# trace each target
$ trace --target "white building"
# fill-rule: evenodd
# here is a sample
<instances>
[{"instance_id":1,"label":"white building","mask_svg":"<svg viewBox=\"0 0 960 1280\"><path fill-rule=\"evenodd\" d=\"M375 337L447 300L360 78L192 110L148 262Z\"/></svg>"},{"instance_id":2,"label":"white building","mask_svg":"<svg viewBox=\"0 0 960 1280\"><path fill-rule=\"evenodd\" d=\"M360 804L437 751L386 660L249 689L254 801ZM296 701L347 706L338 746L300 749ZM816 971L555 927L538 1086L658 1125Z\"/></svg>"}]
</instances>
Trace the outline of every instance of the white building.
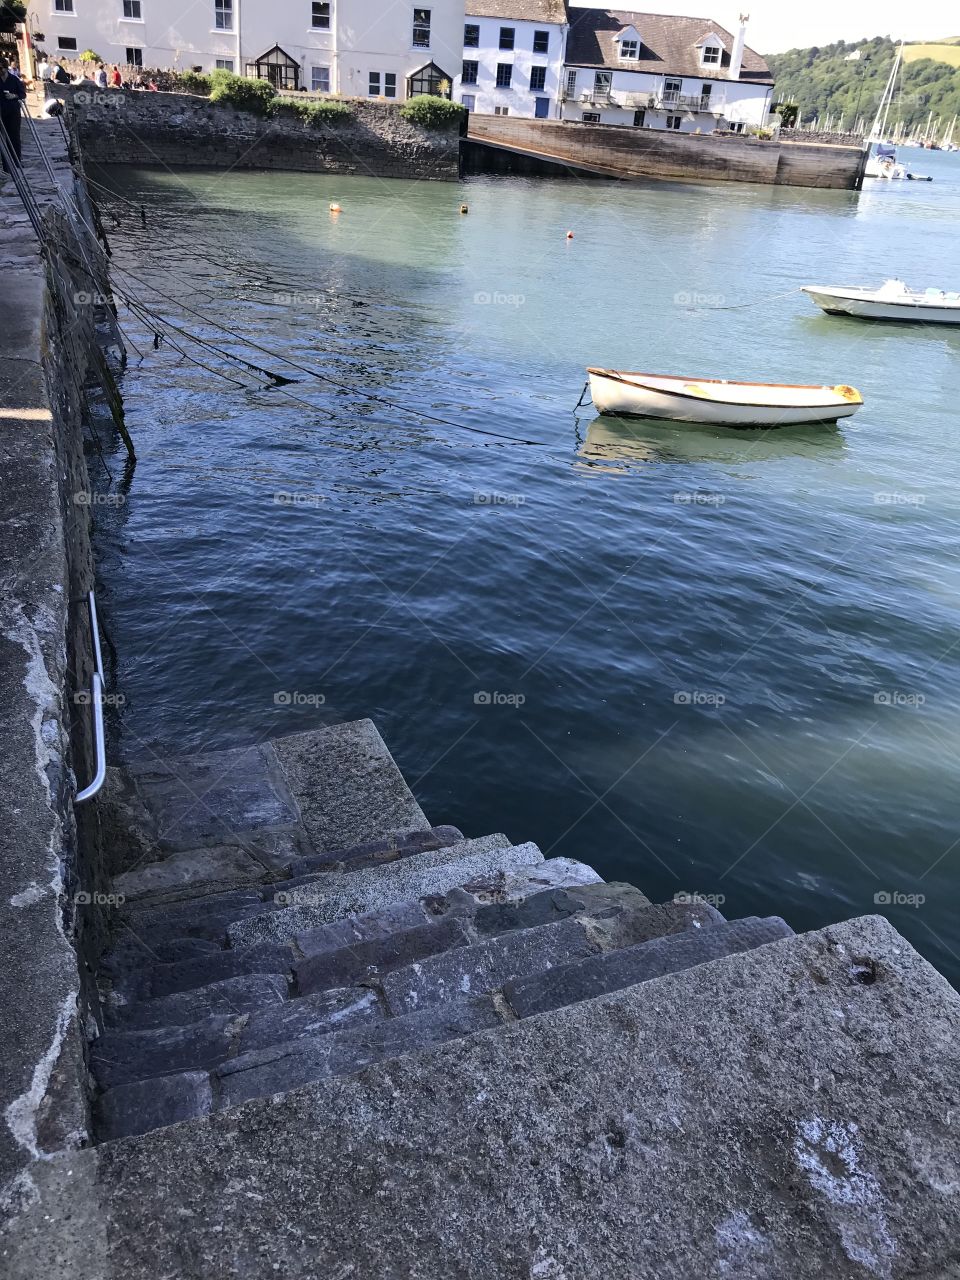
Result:
<instances>
[{"instance_id":1,"label":"white building","mask_svg":"<svg viewBox=\"0 0 960 1280\"><path fill-rule=\"evenodd\" d=\"M451 93L462 59L465 0L434 0L425 7L398 0L189 0L171 6L170 0L28 0L28 20L31 31L45 35L43 46L51 56L75 57L91 48L108 63L181 70L192 68L208 71L221 67L239 74L262 75L280 88L402 99L419 92Z\"/></svg>"},{"instance_id":2,"label":"white building","mask_svg":"<svg viewBox=\"0 0 960 1280\"><path fill-rule=\"evenodd\" d=\"M773 89L773 79L763 59L745 45L746 21L744 17L735 36L712 20L621 11L568 7L569 26L562 91L564 120L709 133L720 127L738 132L766 123Z\"/></svg>"},{"instance_id":3,"label":"white building","mask_svg":"<svg viewBox=\"0 0 960 1280\"><path fill-rule=\"evenodd\" d=\"M463 37L462 68L455 87L455 98L469 109L480 113L544 118L557 117L559 111L567 28L565 0L467 0Z\"/></svg>"}]
</instances>

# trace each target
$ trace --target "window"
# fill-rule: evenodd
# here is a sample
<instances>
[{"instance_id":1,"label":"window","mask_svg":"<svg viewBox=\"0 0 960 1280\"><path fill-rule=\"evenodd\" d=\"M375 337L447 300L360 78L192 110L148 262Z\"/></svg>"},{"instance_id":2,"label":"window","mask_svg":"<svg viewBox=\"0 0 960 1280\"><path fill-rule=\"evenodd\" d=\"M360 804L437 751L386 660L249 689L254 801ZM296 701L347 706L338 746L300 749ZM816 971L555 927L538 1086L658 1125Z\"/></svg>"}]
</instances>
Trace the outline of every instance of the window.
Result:
<instances>
[{"instance_id":1,"label":"window","mask_svg":"<svg viewBox=\"0 0 960 1280\"><path fill-rule=\"evenodd\" d=\"M464 46L470 48L475 48L479 47L480 39L480 28L478 24L466 24L464 30Z\"/></svg>"},{"instance_id":2,"label":"window","mask_svg":"<svg viewBox=\"0 0 960 1280\"><path fill-rule=\"evenodd\" d=\"M224 70L233 73L235 66L233 59L221 58L217 58L215 61L215 68L219 70Z\"/></svg>"},{"instance_id":3,"label":"window","mask_svg":"<svg viewBox=\"0 0 960 1280\"><path fill-rule=\"evenodd\" d=\"M76 38L72 37L58 37L58 46L59 50L68 52L71 51L76 51L78 47Z\"/></svg>"},{"instance_id":4,"label":"window","mask_svg":"<svg viewBox=\"0 0 960 1280\"><path fill-rule=\"evenodd\" d=\"M635 111L633 123L634 127L643 127L645 122L645 109L639 109Z\"/></svg>"},{"instance_id":5,"label":"window","mask_svg":"<svg viewBox=\"0 0 960 1280\"><path fill-rule=\"evenodd\" d=\"M59 13L74 13L74 7L73 0L54 0L54 12Z\"/></svg>"},{"instance_id":6,"label":"window","mask_svg":"<svg viewBox=\"0 0 960 1280\"><path fill-rule=\"evenodd\" d=\"M412 44L416 48L429 48L431 32L431 9L414 8Z\"/></svg>"},{"instance_id":7,"label":"window","mask_svg":"<svg viewBox=\"0 0 960 1280\"><path fill-rule=\"evenodd\" d=\"M568 98L574 97L576 93L577 83L577 70L568 70L566 80L566 84L565 93Z\"/></svg>"},{"instance_id":8,"label":"window","mask_svg":"<svg viewBox=\"0 0 960 1280\"><path fill-rule=\"evenodd\" d=\"M396 73L384 73L384 96L387 98L396 98L397 94L397 82Z\"/></svg>"},{"instance_id":9,"label":"window","mask_svg":"<svg viewBox=\"0 0 960 1280\"><path fill-rule=\"evenodd\" d=\"M215 28L219 30L233 31L233 0L215 0Z\"/></svg>"},{"instance_id":10,"label":"window","mask_svg":"<svg viewBox=\"0 0 960 1280\"><path fill-rule=\"evenodd\" d=\"M612 87L612 72L595 72L594 96L598 98L609 98Z\"/></svg>"},{"instance_id":11,"label":"window","mask_svg":"<svg viewBox=\"0 0 960 1280\"><path fill-rule=\"evenodd\" d=\"M581 118L584 123L601 123L601 115L597 112L583 112Z\"/></svg>"},{"instance_id":12,"label":"window","mask_svg":"<svg viewBox=\"0 0 960 1280\"><path fill-rule=\"evenodd\" d=\"M463 62L461 80L463 85L476 85L478 82L478 75L479 65L478 61L472 60L467 60Z\"/></svg>"},{"instance_id":13,"label":"window","mask_svg":"<svg viewBox=\"0 0 960 1280\"><path fill-rule=\"evenodd\" d=\"M677 115L668 115L666 118L666 128L669 130L680 130L681 124L681 116Z\"/></svg>"},{"instance_id":14,"label":"window","mask_svg":"<svg viewBox=\"0 0 960 1280\"><path fill-rule=\"evenodd\" d=\"M530 89L535 92L544 90L547 68L542 66L531 68L530 77Z\"/></svg>"},{"instance_id":15,"label":"window","mask_svg":"<svg viewBox=\"0 0 960 1280\"><path fill-rule=\"evenodd\" d=\"M620 42L620 58L623 60L637 60L639 57L639 41L631 39L625 39Z\"/></svg>"},{"instance_id":16,"label":"window","mask_svg":"<svg viewBox=\"0 0 960 1280\"><path fill-rule=\"evenodd\" d=\"M533 38L533 52L537 54L546 54L549 50L549 43L550 33L546 30L535 30Z\"/></svg>"},{"instance_id":17,"label":"window","mask_svg":"<svg viewBox=\"0 0 960 1280\"><path fill-rule=\"evenodd\" d=\"M311 23L313 29L324 30L329 30L331 25L331 4L326 0L320 0L320 2L313 2L311 8Z\"/></svg>"},{"instance_id":18,"label":"window","mask_svg":"<svg viewBox=\"0 0 960 1280\"><path fill-rule=\"evenodd\" d=\"M142 21L142 7L141 0L123 0L123 18L126 20L131 20Z\"/></svg>"},{"instance_id":19,"label":"window","mask_svg":"<svg viewBox=\"0 0 960 1280\"><path fill-rule=\"evenodd\" d=\"M380 72L369 72L369 83L368 90L369 96L379 96L381 92L381 76Z\"/></svg>"},{"instance_id":20,"label":"window","mask_svg":"<svg viewBox=\"0 0 960 1280\"><path fill-rule=\"evenodd\" d=\"M461 97L461 103L469 112L475 109L476 96L472 94L463 94Z\"/></svg>"},{"instance_id":21,"label":"window","mask_svg":"<svg viewBox=\"0 0 960 1280\"><path fill-rule=\"evenodd\" d=\"M512 64L497 64L496 88L510 88L512 80Z\"/></svg>"},{"instance_id":22,"label":"window","mask_svg":"<svg viewBox=\"0 0 960 1280\"><path fill-rule=\"evenodd\" d=\"M136 47L126 47L125 54L125 60L127 65L137 67L143 67L143 53L142 48Z\"/></svg>"},{"instance_id":23,"label":"window","mask_svg":"<svg viewBox=\"0 0 960 1280\"><path fill-rule=\"evenodd\" d=\"M682 89L682 81L679 79L666 78L664 84L663 99L665 103L669 104L678 102Z\"/></svg>"},{"instance_id":24,"label":"window","mask_svg":"<svg viewBox=\"0 0 960 1280\"><path fill-rule=\"evenodd\" d=\"M311 71L311 90L314 92L329 93L331 89L330 69L329 66L312 66Z\"/></svg>"},{"instance_id":25,"label":"window","mask_svg":"<svg viewBox=\"0 0 960 1280\"><path fill-rule=\"evenodd\" d=\"M721 60L721 51L720 47L713 45L705 45L702 51L702 63L705 65L719 65Z\"/></svg>"},{"instance_id":26,"label":"window","mask_svg":"<svg viewBox=\"0 0 960 1280\"><path fill-rule=\"evenodd\" d=\"M700 94L700 103L699 105L701 110L709 111L712 88L712 84L702 84Z\"/></svg>"},{"instance_id":27,"label":"window","mask_svg":"<svg viewBox=\"0 0 960 1280\"><path fill-rule=\"evenodd\" d=\"M743 134L745 131L745 126L744 122L728 122L727 127L726 125L728 131L735 134Z\"/></svg>"},{"instance_id":28,"label":"window","mask_svg":"<svg viewBox=\"0 0 960 1280\"><path fill-rule=\"evenodd\" d=\"M513 50L515 46L515 28L509 27L501 27L499 34L499 48L502 50Z\"/></svg>"},{"instance_id":29,"label":"window","mask_svg":"<svg viewBox=\"0 0 960 1280\"><path fill-rule=\"evenodd\" d=\"M496 106L494 109L494 114L500 116L507 116L509 113L509 108L505 106Z\"/></svg>"}]
</instances>

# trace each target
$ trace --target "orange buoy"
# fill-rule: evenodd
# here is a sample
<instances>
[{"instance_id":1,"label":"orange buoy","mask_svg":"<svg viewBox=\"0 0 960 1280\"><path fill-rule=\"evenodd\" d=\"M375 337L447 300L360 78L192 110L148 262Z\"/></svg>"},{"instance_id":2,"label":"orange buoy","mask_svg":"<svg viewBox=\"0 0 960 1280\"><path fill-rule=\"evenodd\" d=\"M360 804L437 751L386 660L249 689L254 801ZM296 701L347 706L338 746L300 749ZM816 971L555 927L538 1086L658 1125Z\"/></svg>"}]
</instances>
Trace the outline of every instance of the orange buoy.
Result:
<instances>
[{"instance_id":1,"label":"orange buoy","mask_svg":"<svg viewBox=\"0 0 960 1280\"><path fill-rule=\"evenodd\" d=\"M339 213L342 211L341 207L338 203L332 202L329 207L331 213Z\"/></svg>"}]
</instances>

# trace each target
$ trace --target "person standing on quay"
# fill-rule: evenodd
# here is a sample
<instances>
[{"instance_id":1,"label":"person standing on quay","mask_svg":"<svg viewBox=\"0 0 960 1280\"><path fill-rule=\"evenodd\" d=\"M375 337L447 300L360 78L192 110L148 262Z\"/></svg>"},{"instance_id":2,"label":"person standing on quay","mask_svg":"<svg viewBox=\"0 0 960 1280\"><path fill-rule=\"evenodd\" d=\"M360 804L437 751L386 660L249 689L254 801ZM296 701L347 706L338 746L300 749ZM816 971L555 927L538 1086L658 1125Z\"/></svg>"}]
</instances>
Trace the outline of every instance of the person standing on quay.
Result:
<instances>
[{"instance_id":1,"label":"person standing on quay","mask_svg":"<svg viewBox=\"0 0 960 1280\"><path fill-rule=\"evenodd\" d=\"M21 102L27 98L26 88L21 79L10 71L8 62L4 58L0 58L0 128L18 164L21 159L21 143L20 139L21 119ZM9 171L5 156L2 169Z\"/></svg>"},{"instance_id":2,"label":"person standing on quay","mask_svg":"<svg viewBox=\"0 0 960 1280\"><path fill-rule=\"evenodd\" d=\"M102 63L98 64L94 79L98 88L105 90L108 86L107 74L104 65Z\"/></svg>"},{"instance_id":3,"label":"person standing on quay","mask_svg":"<svg viewBox=\"0 0 960 1280\"><path fill-rule=\"evenodd\" d=\"M121 89L123 85L122 75L118 66L114 65L109 77L109 87L112 89Z\"/></svg>"}]
</instances>

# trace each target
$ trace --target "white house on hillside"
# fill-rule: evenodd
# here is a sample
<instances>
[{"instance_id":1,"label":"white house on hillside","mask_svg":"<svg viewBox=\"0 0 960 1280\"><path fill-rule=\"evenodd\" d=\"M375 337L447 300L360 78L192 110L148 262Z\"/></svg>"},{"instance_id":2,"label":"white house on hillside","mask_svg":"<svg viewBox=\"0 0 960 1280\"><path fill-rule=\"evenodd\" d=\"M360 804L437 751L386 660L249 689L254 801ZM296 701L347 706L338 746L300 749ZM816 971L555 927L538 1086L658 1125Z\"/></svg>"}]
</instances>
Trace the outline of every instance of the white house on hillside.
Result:
<instances>
[{"instance_id":1,"label":"white house on hillside","mask_svg":"<svg viewBox=\"0 0 960 1280\"><path fill-rule=\"evenodd\" d=\"M402 99L419 92L450 93L462 61L465 0L429 0L425 7L399 0L192 0L172 6L168 0L28 0L28 22L32 33L43 32L46 53L74 58L91 48L109 63L169 69L227 70L267 78L280 88Z\"/></svg>"},{"instance_id":2,"label":"white house on hillside","mask_svg":"<svg viewBox=\"0 0 960 1280\"><path fill-rule=\"evenodd\" d=\"M455 98L469 109L480 113L545 118L558 116L566 42L567 16L564 0L467 0L464 30L461 73L455 86Z\"/></svg>"},{"instance_id":3,"label":"white house on hillside","mask_svg":"<svg viewBox=\"0 0 960 1280\"><path fill-rule=\"evenodd\" d=\"M747 19L743 18L735 36L712 20L609 10L570 7L564 78L562 118L566 120L709 133L720 127L738 132L766 123L774 82L764 60L745 45Z\"/></svg>"}]
</instances>

